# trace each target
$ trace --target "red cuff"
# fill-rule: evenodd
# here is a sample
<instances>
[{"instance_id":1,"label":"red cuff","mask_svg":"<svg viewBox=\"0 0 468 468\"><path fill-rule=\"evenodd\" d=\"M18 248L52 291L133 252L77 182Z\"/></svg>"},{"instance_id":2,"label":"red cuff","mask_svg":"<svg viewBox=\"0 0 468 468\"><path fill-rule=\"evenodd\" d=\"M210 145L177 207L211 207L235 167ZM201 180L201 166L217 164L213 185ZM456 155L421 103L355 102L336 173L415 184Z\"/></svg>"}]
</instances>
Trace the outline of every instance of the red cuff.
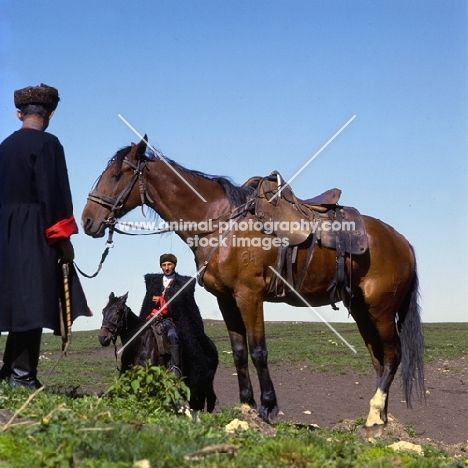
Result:
<instances>
[{"instance_id":1,"label":"red cuff","mask_svg":"<svg viewBox=\"0 0 468 468\"><path fill-rule=\"evenodd\" d=\"M78 233L78 228L73 215L68 218L62 220L45 230L45 234L47 239L48 244L51 245L57 241L61 239L68 238L73 234Z\"/></svg>"}]
</instances>

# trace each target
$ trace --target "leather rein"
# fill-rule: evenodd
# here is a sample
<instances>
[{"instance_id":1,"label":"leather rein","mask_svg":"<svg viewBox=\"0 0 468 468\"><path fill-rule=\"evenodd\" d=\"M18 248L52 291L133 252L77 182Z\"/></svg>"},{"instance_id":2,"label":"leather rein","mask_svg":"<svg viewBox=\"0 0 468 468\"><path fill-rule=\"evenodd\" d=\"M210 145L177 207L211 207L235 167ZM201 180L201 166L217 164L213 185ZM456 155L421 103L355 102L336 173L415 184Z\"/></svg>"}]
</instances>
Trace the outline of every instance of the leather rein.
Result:
<instances>
[{"instance_id":1,"label":"leather rein","mask_svg":"<svg viewBox=\"0 0 468 468\"><path fill-rule=\"evenodd\" d=\"M144 210L144 206L147 199L150 203L154 203L147 193L146 184L143 178L143 172L147 165L148 158L139 158L137 165L126 157L122 162L129 165L133 170L133 174L120 194L116 196L108 196L101 193L94 189L88 195L88 200L92 201L110 210L110 216L103 221L104 225L108 226L108 238L106 244L107 246L104 252L97 270L92 276L88 275L83 272L74 264L80 273L89 278L93 278L98 274L107 255L110 247L113 247L113 235L114 231L124 234L129 234L115 229L118 220L117 213L123 206L138 179L142 214L146 217ZM218 220L222 218L237 220L248 212L256 197L252 197L245 203L213 219ZM215 245L209 253L198 276L199 284L203 284L202 278L207 267L209 261L218 247ZM171 230L165 229L157 232L153 232L150 234L162 234ZM231 231L232 226L223 233L223 239Z\"/></svg>"},{"instance_id":2,"label":"leather rein","mask_svg":"<svg viewBox=\"0 0 468 468\"><path fill-rule=\"evenodd\" d=\"M146 189L146 184L143 178L143 172L147 165L148 159L144 158L139 159L136 165L125 156L123 163L127 164L133 169L133 173L126 185L119 195L111 197L103 194L94 189L88 194L88 200L96 203L110 210L110 215L102 223L108 227L108 238L106 242L106 246L97 269L94 274L90 275L82 271L74 261L74 265L79 273L88 278L92 278L96 277L102 268L102 266L109 252L109 249L113 247L113 235L114 231L120 232L115 227L117 220L117 212L123 207L126 200L138 179L142 213L146 217L144 210L144 205L146 200L153 202L149 196Z\"/></svg>"},{"instance_id":3,"label":"leather rein","mask_svg":"<svg viewBox=\"0 0 468 468\"><path fill-rule=\"evenodd\" d=\"M101 193L94 189L88 194L88 200L92 201L110 210L110 215L103 222L109 229L109 236L107 244L112 244L112 235L114 231L128 235L128 233L120 231L114 228L118 221L117 212L123 207L126 200L136 182L138 181L141 203L142 214L146 217L144 210L144 206L147 199L150 203L154 203L150 196L148 195L145 182L143 179L143 172L147 165L148 159L144 158L138 159L137 165L126 157L122 162L129 165L133 170L133 174L122 191L116 196L109 196ZM212 220L218 220L222 218L231 219L235 218L236 220L249 209L253 201L251 198L250 200L240 206L220 215ZM163 229L156 232L150 234L161 234L170 231L170 229Z\"/></svg>"}]
</instances>

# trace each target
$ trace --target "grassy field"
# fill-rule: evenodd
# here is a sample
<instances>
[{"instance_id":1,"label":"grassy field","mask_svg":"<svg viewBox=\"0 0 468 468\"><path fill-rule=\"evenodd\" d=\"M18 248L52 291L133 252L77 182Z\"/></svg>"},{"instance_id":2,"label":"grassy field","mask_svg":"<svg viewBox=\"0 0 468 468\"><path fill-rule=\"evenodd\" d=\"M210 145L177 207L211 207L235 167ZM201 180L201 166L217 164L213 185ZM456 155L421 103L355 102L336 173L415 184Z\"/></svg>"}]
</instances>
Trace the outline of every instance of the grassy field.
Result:
<instances>
[{"instance_id":1,"label":"grassy field","mask_svg":"<svg viewBox=\"0 0 468 468\"><path fill-rule=\"evenodd\" d=\"M297 362L306 363L311 370L332 370L349 367L365 372L372 371L369 355L355 324L336 323L332 325L340 335L358 351L354 353L323 323L301 322L267 322L266 329L270 364ZM106 388L111 385L116 375L117 362L111 349L103 349L98 342L96 331L73 332L72 343L68 355L57 364L57 360L60 355L60 338L49 334L44 334L42 342L42 357L39 370L40 374L47 376L47 384L60 387L78 387L86 392ZM425 348L425 362L429 363L438 358L451 359L466 353L466 337L468 333L468 324L461 323L424 324ZM218 349L221 365L233 368L233 363L229 339L224 322L209 320L205 322L205 331L214 341ZM0 337L0 350L4 348L5 336ZM57 370L49 374L55 365Z\"/></svg>"},{"instance_id":2,"label":"grassy field","mask_svg":"<svg viewBox=\"0 0 468 468\"><path fill-rule=\"evenodd\" d=\"M214 467L290 467L424 467L431 468L468 466L465 459L456 460L429 446L425 447L423 455L396 453L388 447L391 441L383 440L371 444L359 438L357 434L326 430L312 431L282 422L271 425L276 431L276 437L252 430L225 433L225 425L240 416L232 410L225 410L217 414L199 414L196 419L157 406L156 396L149 411L141 390L151 391L150 384L139 374L130 377L124 390L100 398L96 391L106 389L116 380L116 362L111 351L103 352L97 340L97 331L74 332L72 345L67 356L56 363L60 353L60 338L44 334L39 374L45 376L50 389L33 395L24 389L12 389L4 384L0 384L0 406L3 426L0 436L0 466L65 467L129 467L136 466L159 467L207 466ZM356 356L322 323L271 323L266 324L270 363L304 362L313 370L336 370L348 366L365 371L370 370L370 360L354 324L333 324L339 333L359 351ZM466 355L466 340L468 324L424 324L427 363L440 358L450 360ZM206 321L206 333L214 340L219 350L221 365L234 366L224 322ZM8 424L11 415L21 409L22 425L17 418ZM175 385L168 374L167 389ZM2 335L0 345L3 349L6 338Z\"/></svg>"}]
</instances>

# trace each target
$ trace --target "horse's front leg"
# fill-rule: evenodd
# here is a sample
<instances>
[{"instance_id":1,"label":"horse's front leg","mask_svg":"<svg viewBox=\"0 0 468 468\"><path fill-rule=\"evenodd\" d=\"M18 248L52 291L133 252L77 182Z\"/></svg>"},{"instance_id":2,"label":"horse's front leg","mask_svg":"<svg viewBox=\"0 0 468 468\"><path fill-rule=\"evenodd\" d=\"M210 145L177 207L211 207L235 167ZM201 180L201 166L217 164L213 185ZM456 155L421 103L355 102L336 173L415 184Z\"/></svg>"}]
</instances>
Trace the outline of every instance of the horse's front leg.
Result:
<instances>
[{"instance_id":1,"label":"horse's front leg","mask_svg":"<svg viewBox=\"0 0 468 468\"><path fill-rule=\"evenodd\" d=\"M265 421L268 422L270 418L275 418L278 413L278 405L276 395L269 371L268 364L268 353L266 345L263 306L263 301L259 300L260 294L251 293L246 296L237 296L237 303L240 309L246 329L250 354L258 375L261 394L261 405L258 411L259 416Z\"/></svg>"},{"instance_id":2,"label":"horse's front leg","mask_svg":"<svg viewBox=\"0 0 468 468\"><path fill-rule=\"evenodd\" d=\"M236 368L238 380L240 396L240 402L247 404L254 408L257 407L254 398L253 390L249 374L248 365L248 349L246 335L246 330L239 310L233 298L224 297L218 299L218 304L229 333L234 362Z\"/></svg>"}]
</instances>

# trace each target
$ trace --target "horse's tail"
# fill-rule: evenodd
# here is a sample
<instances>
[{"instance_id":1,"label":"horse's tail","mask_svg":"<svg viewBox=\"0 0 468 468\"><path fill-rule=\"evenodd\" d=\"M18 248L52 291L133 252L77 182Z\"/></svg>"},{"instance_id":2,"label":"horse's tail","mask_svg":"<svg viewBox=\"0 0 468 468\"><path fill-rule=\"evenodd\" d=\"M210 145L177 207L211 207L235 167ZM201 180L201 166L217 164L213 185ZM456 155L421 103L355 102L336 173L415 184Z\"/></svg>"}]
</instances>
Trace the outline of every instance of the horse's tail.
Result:
<instances>
[{"instance_id":1,"label":"horse's tail","mask_svg":"<svg viewBox=\"0 0 468 468\"><path fill-rule=\"evenodd\" d=\"M423 356L424 350L424 343L420 313L420 308L418 303L419 295L419 282L416 264L416 259L413 247L410 245L415 261L414 274L410 288L404 301L399 311L399 318L401 326L400 336L401 344L401 373L405 398L409 408L411 408L411 398L413 390L413 385L420 403L425 399L424 368Z\"/></svg>"}]
</instances>

